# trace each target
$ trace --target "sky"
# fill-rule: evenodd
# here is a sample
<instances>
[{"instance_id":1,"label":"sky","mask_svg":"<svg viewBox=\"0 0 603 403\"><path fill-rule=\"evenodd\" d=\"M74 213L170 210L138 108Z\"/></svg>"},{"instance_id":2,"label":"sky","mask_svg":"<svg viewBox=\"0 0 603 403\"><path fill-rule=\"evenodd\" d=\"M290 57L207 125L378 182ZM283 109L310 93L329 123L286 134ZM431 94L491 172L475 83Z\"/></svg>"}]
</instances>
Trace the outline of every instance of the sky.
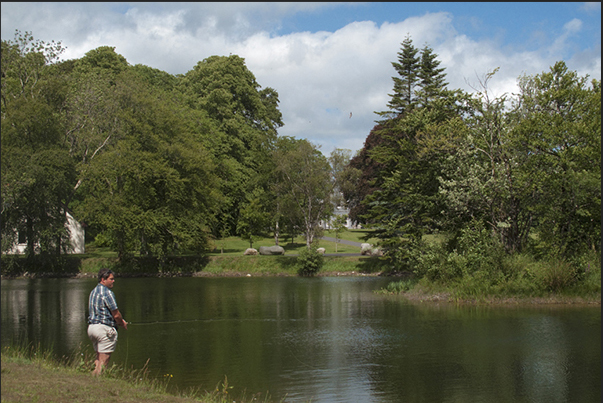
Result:
<instances>
[{"instance_id":1,"label":"sky","mask_svg":"<svg viewBox=\"0 0 603 403\"><path fill-rule=\"evenodd\" d=\"M449 88L474 92L486 75L498 68L488 87L493 97L518 93L517 80L521 75L535 75L547 71L558 61L564 60L569 68L581 75L601 80L601 3L557 2L477 2L365 2L212 3L112 2L79 3L43 2L1 2L1 40L13 40L15 30L31 32L36 39L59 42L66 48L63 59L75 59L100 46L111 46L131 64L142 64L174 74L186 74L199 62L212 55L227 56L231 54L241 56L261 87L270 87L278 91L284 126L279 129L279 135L309 139L327 156L336 148L359 151L378 117L374 112L385 111L393 88L392 77L397 74L391 64L397 60L402 41L409 35L416 49L431 46L444 68Z\"/></svg>"}]
</instances>

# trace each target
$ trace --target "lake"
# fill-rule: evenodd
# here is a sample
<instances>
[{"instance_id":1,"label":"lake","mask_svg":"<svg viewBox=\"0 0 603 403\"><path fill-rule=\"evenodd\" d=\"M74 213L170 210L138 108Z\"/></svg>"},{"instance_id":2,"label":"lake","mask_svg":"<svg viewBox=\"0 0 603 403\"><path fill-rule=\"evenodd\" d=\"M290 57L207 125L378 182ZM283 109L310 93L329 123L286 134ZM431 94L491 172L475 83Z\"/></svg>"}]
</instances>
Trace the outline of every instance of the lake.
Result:
<instances>
[{"instance_id":1,"label":"lake","mask_svg":"<svg viewBox=\"0 0 603 403\"><path fill-rule=\"evenodd\" d=\"M332 277L310 278L286 277L198 278L118 278L113 289L120 309L130 326L128 332L120 328L117 351L110 357L113 362L140 369L147 362L153 376L170 378L170 388L212 390L227 377L233 397L269 392L274 401L308 402L601 402L601 307L551 306L458 306L454 304L410 303L398 297L377 295L374 291L386 286L390 279L378 277ZM2 279L1 294L1 345L22 340L50 348L58 355L68 355L81 348L92 353L85 320L89 292L97 283L97 279Z\"/></svg>"}]
</instances>

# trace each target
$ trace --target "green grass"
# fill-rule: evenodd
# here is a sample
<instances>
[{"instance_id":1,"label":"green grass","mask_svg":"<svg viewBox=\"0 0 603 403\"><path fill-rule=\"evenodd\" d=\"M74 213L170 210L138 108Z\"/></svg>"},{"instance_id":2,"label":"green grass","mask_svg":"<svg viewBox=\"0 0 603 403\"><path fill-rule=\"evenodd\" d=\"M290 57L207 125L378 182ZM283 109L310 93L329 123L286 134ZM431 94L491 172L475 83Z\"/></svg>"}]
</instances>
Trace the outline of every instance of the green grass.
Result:
<instances>
[{"instance_id":1,"label":"green grass","mask_svg":"<svg viewBox=\"0 0 603 403\"><path fill-rule=\"evenodd\" d=\"M217 239L212 242L214 247L209 256L221 255L232 256L242 255L245 250L250 247L249 241L241 239L240 237L230 237L222 239ZM293 240L289 237L283 237L279 238L279 245L285 249L285 254L296 254L300 253L302 249L306 247L305 238L302 236L297 236ZM324 240L319 240L319 247L325 248L325 253L359 253L359 247L346 245ZM362 238L370 234L370 231L364 230L348 230L341 232L338 236L339 239L362 243L367 242ZM274 237L262 237L253 241L253 249L259 250L260 246L271 246L275 245ZM324 236L329 237L336 238L335 231L325 231ZM370 238L368 243L377 243L377 238Z\"/></svg>"},{"instance_id":2,"label":"green grass","mask_svg":"<svg viewBox=\"0 0 603 403\"><path fill-rule=\"evenodd\" d=\"M248 275L257 276L283 275L290 276L296 276L298 273L298 268L296 256L262 256L258 255L254 256L244 256L240 255L232 256L218 256L210 256L210 261L203 269L201 273L206 275L221 276L244 276ZM339 275L362 274L375 274L379 273L384 269L383 262L377 258L361 256L325 256L323 266L318 275Z\"/></svg>"},{"instance_id":3,"label":"green grass","mask_svg":"<svg viewBox=\"0 0 603 403\"><path fill-rule=\"evenodd\" d=\"M223 381L210 390L194 389L168 393L170 375L166 374L162 377L152 377L146 365L140 369L130 369L113 364L99 378L90 374L94 366L93 357L77 351L70 357L55 358L51 351L42 351L39 347L7 345L2 347L1 360L1 388L2 402L45 401L58 403L69 402L122 403L193 403L225 403L233 401L231 389L226 376ZM242 396L235 401L239 402L270 402L269 394L259 393L251 396Z\"/></svg>"},{"instance_id":4,"label":"green grass","mask_svg":"<svg viewBox=\"0 0 603 403\"><path fill-rule=\"evenodd\" d=\"M216 239L212 241L212 248L209 253L209 256L242 256L245 250L250 247L249 241L241 238L232 236L222 239ZM112 260L117 258L117 253L112 251L105 247L98 247L94 243L86 244L86 254L78 255L87 261L87 266L82 270L93 272L100 265L104 264L108 260ZM297 236L293 240L289 237L281 237L278 244L283 247L286 255L297 254L306 247L305 238L302 236ZM340 239L362 243L367 242L362 238L371 233L366 230L348 230L340 233L338 237ZM262 237L254 240L252 247L257 250L262 246L271 246L275 245L274 237ZM337 253L358 253L360 248L339 243L337 245ZM336 253L336 246L335 242L320 240L319 247L324 247L327 253ZM335 238L336 236L335 231L325 231L324 236ZM370 238L368 242L373 244L377 242L377 238Z\"/></svg>"}]
</instances>

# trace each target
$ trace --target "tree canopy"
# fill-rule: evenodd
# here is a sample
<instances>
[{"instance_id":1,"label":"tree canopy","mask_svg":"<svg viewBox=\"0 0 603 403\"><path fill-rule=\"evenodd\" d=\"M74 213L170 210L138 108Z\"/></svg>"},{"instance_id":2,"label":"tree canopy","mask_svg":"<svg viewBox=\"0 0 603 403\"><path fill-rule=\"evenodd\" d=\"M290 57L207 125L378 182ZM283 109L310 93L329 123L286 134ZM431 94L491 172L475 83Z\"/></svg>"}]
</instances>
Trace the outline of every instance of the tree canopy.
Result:
<instances>
[{"instance_id":1,"label":"tree canopy","mask_svg":"<svg viewBox=\"0 0 603 403\"><path fill-rule=\"evenodd\" d=\"M446 234L445 250L452 256L474 245L499 245L506 254L529 253L539 257L558 256L572 259L587 250L600 251L601 165L601 84L568 69L562 60L538 75L518 77L519 93L493 98L487 86L496 78L496 68L484 76L474 94L447 88L446 73L433 49L427 44L418 50L408 35L403 41L394 67L393 90L386 107L358 153L337 149L326 159L317 146L305 140L277 136L283 124L277 90L261 87L241 56L212 56L198 62L188 73L175 76L145 65L132 65L110 45L88 51L81 59L60 61L61 43L37 41L30 33L17 31L14 40L1 41L1 224L3 253L9 251L17 237L27 239L27 255L63 252L69 248L69 235L64 225L68 210L88 225L88 236L118 252L121 259L137 254L161 259L176 253L204 253L212 248L212 239L235 234L253 242L255 235L273 233L277 244L282 230L290 235L304 233L309 249L336 205L349 206L351 220L373 228L393 268L408 268L425 258L424 235Z\"/></svg>"},{"instance_id":2,"label":"tree canopy","mask_svg":"<svg viewBox=\"0 0 603 403\"><path fill-rule=\"evenodd\" d=\"M388 111L378 113L382 118L369 134L363 147L346 168L355 174L356 186L349 187L344 198L348 203L351 218L374 228L388 259L397 267L410 267L418 262L424 234L446 233L449 237L448 249L452 252L471 231L492 235L508 254L528 252L540 257L555 256L574 258L587 250L600 250L600 202L601 130L600 81L589 79L569 70L564 62L559 62L539 75L518 77L520 94L492 97L487 86L496 76L497 68L486 74L473 94L446 88L445 73L432 49L427 45L419 52L408 36L402 44L397 63L392 64L399 77L393 77L394 85Z\"/></svg>"},{"instance_id":3,"label":"tree canopy","mask_svg":"<svg viewBox=\"0 0 603 403\"><path fill-rule=\"evenodd\" d=\"M57 60L63 49L59 44L36 41L31 34L17 32L13 41L2 41L2 217L3 252L9 250L17 234L27 234L31 254L35 254L34 244L48 249L67 239L65 227L65 211L72 210L78 219L86 222L89 234L95 237L98 244L110 246L123 258L136 254L161 258L169 254L187 252L204 253L210 248L212 238L221 235L245 233L251 212L247 196L269 188L278 128L283 125L277 92L271 88L262 89L242 58L213 56L201 61L185 75L175 76L147 66L130 64L109 45L88 51L81 59L62 61Z\"/></svg>"}]
</instances>

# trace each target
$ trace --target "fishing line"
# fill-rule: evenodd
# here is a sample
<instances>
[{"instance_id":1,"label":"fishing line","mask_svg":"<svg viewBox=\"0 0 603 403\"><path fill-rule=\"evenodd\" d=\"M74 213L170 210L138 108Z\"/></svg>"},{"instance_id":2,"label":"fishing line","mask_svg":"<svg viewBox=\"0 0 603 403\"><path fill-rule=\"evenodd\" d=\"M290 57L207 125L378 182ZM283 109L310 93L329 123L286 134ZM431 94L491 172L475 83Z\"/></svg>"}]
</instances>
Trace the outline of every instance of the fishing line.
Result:
<instances>
[{"instance_id":1,"label":"fishing line","mask_svg":"<svg viewBox=\"0 0 603 403\"><path fill-rule=\"evenodd\" d=\"M131 323L133 322L128 322L128 326L133 325L143 325L168 324L182 323L203 322L214 322L237 321L241 322L246 321L277 321L277 319L252 319L230 318L224 318L222 319L199 319L177 320L167 320L163 321L161 320L157 321L141 322Z\"/></svg>"},{"instance_id":2,"label":"fishing line","mask_svg":"<svg viewBox=\"0 0 603 403\"><path fill-rule=\"evenodd\" d=\"M129 335L127 329L126 331L126 358L124 366L127 370L127 364L129 353ZM130 324L129 322L128 325Z\"/></svg>"},{"instance_id":3,"label":"fishing line","mask_svg":"<svg viewBox=\"0 0 603 403\"><path fill-rule=\"evenodd\" d=\"M165 324L184 323L195 322L206 321L210 321L212 320L200 319L194 319L190 320L182 320L162 321L138 322L134 323L132 322L128 322L128 326L135 325L135 326L144 325Z\"/></svg>"},{"instance_id":4,"label":"fishing line","mask_svg":"<svg viewBox=\"0 0 603 403\"><path fill-rule=\"evenodd\" d=\"M321 369L305 362L298 358L289 344L287 344L287 348L292 356L299 362L303 365L304 365L314 370L320 371L319 370Z\"/></svg>"},{"instance_id":5,"label":"fishing line","mask_svg":"<svg viewBox=\"0 0 603 403\"><path fill-rule=\"evenodd\" d=\"M246 319L234 318L232 319L198 319L186 320L164 321L136 322L137 323L128 322L128 327L133 325L138 326L145 326L161 324L189 323L194 322L213 322L234 320L241 321L277 321L274 319ZM301 364L311 369L316 371L320 371L320 368L309 364L301 360L293 350L289 343L286 343L286 347L290 355ZM129 343L128 332L126 332L126 356L125 365L127 368L127 362L129 354Z\"/></svg>"}]
</instances>

